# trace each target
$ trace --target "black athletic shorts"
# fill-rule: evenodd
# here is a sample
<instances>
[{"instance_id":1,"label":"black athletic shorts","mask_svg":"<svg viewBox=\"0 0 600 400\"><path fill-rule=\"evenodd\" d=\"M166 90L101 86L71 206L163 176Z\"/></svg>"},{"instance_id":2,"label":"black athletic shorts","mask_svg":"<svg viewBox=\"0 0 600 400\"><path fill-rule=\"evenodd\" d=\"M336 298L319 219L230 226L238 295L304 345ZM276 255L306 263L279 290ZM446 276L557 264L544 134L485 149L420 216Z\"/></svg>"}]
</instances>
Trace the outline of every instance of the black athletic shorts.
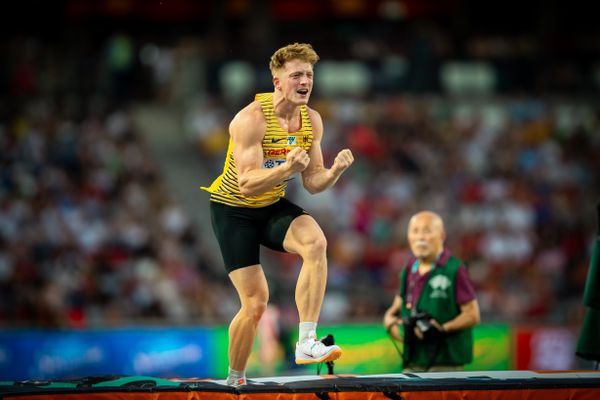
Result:
<instances>
[{"instance_id":1,"label":"black athletic shorts","mask_svg":"<svg viewBox=\"0 0 600 400\"><path fill-rule=\"evenodd\" d=\"M288 229L292 221L297 217L308 213L298 206L284 198L282 198L274 204L260 208L235 207L213 202L210 203L211 218L212 226L221 250L226 270L230 272L236 269L260 263L260 245L279 251L284 251L283 242Z\"/></svg>"}]
</instances>

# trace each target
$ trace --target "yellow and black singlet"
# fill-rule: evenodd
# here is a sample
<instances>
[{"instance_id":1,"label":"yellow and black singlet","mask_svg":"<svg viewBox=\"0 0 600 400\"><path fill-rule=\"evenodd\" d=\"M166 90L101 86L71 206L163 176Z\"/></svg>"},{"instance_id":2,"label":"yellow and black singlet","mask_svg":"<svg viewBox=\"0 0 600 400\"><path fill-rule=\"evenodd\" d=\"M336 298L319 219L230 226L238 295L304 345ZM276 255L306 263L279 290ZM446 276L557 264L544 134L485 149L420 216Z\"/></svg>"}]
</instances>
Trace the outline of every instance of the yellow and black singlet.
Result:
<instances>
[{"instance_id":1,"label":"yellow and black singlet","mask_svg":"<svg viewBox=\"0 0 600 400\"><path fill-rule=\"evenodd\" d=\"M301 127L297 132L289 133L282 129L274 112L274 108L272 98L274 93L260 93L255 96L255 100L260 101L263 114L266 121L266 131L262 141L263 157L263 163L262 168L273 168L285 162L287 154L295 147L300 147L308 152L311 148L313 137L311 122L305 105L301 105ZM257 196L245 196L240 192L237 171L233 155L233 144L230 138L222 174L208 187L200 187L211 193L210 200L214 202L231 206L257 208L268 206L274 203L284 196L288 181L286 180L277 185L272 189Z\"/></svg>"}]
</instances>

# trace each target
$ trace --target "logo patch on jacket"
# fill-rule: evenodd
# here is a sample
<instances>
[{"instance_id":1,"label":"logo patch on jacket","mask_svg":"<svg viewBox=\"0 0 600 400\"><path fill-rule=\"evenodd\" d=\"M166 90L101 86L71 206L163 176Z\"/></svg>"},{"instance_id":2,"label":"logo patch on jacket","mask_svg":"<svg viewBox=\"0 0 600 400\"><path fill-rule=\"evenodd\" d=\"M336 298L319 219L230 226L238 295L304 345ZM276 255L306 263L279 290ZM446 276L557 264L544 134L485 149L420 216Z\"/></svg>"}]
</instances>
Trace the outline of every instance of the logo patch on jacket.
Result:
<instances>
[{"instance_id":1,"label":"logo patch on jacket","mask_svg":"<svg viewBox=\"0 0 600 400\"><path fill-rule=\"evenodd\" d=\"M452 284L449 278L443 275L438 275L430 279L429 284L433 289L430 296L432 298L448 298L447 290Z\"/></svg>"}]
</instances>

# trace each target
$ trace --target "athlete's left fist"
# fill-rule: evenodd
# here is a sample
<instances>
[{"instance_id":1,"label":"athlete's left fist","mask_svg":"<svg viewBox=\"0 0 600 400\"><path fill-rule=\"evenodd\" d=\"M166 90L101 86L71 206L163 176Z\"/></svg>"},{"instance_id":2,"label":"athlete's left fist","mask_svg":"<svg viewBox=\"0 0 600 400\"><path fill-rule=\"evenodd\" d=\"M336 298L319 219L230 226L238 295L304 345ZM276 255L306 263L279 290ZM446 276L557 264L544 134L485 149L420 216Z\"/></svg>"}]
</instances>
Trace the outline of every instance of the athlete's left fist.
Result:
<instances>
[{"instance_id":1,"label":"athlete's left fist","mask_svg":"<svg viewBox=\"0 0 600 400\"><path fill-rule=\"evenodd\" d=\"M338 154L335 159L331 169L336 173L340 174L350 167L354 160L352 153L349 149L342 149Z\"/></svg>"}]
</instances>

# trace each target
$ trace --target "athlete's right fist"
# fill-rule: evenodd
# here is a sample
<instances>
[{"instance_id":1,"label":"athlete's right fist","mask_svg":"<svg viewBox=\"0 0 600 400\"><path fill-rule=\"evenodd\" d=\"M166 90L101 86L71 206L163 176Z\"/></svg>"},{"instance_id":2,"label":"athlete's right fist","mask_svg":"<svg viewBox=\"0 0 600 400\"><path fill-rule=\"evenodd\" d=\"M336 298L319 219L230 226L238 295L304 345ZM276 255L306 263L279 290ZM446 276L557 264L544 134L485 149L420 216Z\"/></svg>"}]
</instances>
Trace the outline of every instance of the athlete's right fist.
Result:
<instances>
[{"instance_id":1,"label":"athlete's right fist","mask_svg":"<svg viewBox=\"0 0 600 400\"><path fill-rule=\"evenodd\" d=\"M293 173L300 172L304 171L308 165L310 161L310 159L306 151L299 147L295 147L287 154L286 159L286 163L288 164L289 168Z\"/></svg>"}]
</instances>

